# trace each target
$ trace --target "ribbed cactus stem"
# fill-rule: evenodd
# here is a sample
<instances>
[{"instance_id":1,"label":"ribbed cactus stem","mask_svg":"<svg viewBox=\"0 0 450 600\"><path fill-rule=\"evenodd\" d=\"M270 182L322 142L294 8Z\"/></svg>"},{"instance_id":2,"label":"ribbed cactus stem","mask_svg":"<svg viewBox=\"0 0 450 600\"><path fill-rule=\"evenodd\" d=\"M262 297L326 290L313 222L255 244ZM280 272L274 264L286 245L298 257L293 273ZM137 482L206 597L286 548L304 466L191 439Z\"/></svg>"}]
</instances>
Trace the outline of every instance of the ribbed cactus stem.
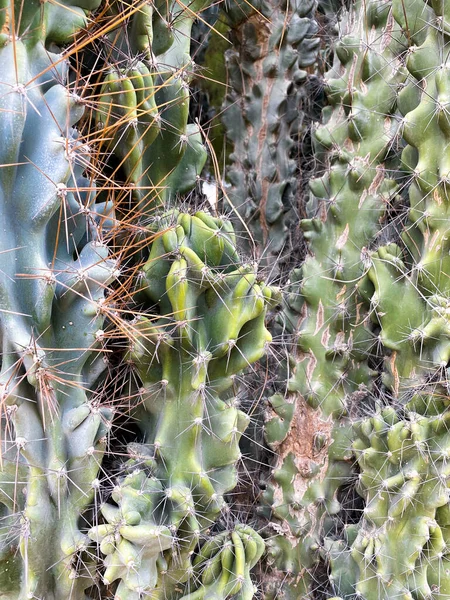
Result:
<instances>
[{"instance_id":1,"label":"ribbed cactus stem","mask_svg":"<svg viewBox=\"0 0 450 600\"><path fill-rule=\"evenodd\" d=\"M135 367L141 383L139 404L135 412L136 422L142 434L142 444L132 446L131 451L145 458L141 467L136 459L131 460L128 476L121 480L112 496L119 508L107 505L101 510L109 524L92 529L90 536L103 544L113 531L118 531L114 544L102 550L107 556L105 577L108 582L121 579L116 598L136 597L143 590L155 599L176 598L176 593L194 574L191 557L202 536L225 507L224 494L237 484L236 465L240 459L239 440L248 423L248 416L240 410L232 389L235 376L263 355L271 337L264 324L266 309L272 301L273 290L258 281L252 267L240 263L236 250L234 233L229 223L200 212L192 216L175 211L157 220L148 260L143 268L142 291L135 301L145 303L156 312L154 317L142 316L134 324L134 338L127 358ZM123 539L135 558L133 564L135 575L130 579L122 551ZM151 561L153 577L148 577L146 555L149 544L153 550ZM144 503L136 495L136 489L149 490ZM245 579L235 581L236 594L245 583ZM136 515L136 520L123 527L130 514ZM194 597L207 593L202 589Z\"/></svg>"},{"instance_id":2,"label":"ribbed cactus stem","mask_svg":"<svg viewBox=\"0 0 450 600\"><path fill-rule=\"evenodd\" d=\"M321 163L324 175L310 181L311 196L306 208L308 218L300 222L307 244L308 254L301 268L293 271L281 314L282 332L293 336L295 362L294 373L288 384L289 393L271 398L266 432L268 443L278 452L273 475L263 495L265 503L264 514L273 520L272 528L284 534L275 536L268 542L273 567L288 575L283 589L288 598L311 593L315 584L314 570L326 556L327 534L341 509L336 492L351 476L351 429L345 417L368 398L375 373L368 359L374 346L364 280L368 250L380 234L386 210L397 201L398 185L390 176L390 169L400 162L395 154L401 119L397 106L397 96L407 75L402 65L401 56L405 41L387 2L357 2L342 18L333 67L326 75L326 88L329 104L323 111L323 122L313 134L315 156ZM272 598L278 589L274 584L266 597Z\"/></svg>"},{"instance_id":3,"label":"ribbed cactus stem","mask_svg":"<svg viewBox=\"0 0 450 600\"><path fill-rule=\"evenodd\" d=\"M89 539L81 530L81 518L94 496L93 482L97 476L105 448L111 410L95 405L96 382L107 366L102 360L97 332L102 329L103 317L99 309L107 286L115 274L115 262L108 259L109 250L102 243L96 221L86 220L85 209L91 204L90 181L83 176L87 150L80 142L73 128L85 111L79 97L67 89L67 64L61 55L47 49L71 41L74 33L86 25L88 11L96 8L100 2L84 2L82 8L73 3L3 3L0 57L0 126L2 141L0 152L0 209L4 228L1 237L0 325L2 350L0 415L1 419L2 457L0 468L0 500L9 533L2 535L0 589L9 598L81 598L92 581L88 566L79 569L76 558L87 549ZM62 222L63 213L72 215L70 221Z\"/></svg>"},{"instance_id":4,"label":"ribbed cactus stem","mask_svg":"<svg viewBox=\"0 0 450 600\"><path fill-rule=\"evenodd\" d=\"M410 90L405 90L402 105L403 112L402 133L407 144L402 154L404 169L410 176L409 196L410 200L409 222L401 237L405 248L393 244L383 247L372 255L369 276L376 290L372 298L373 318L381 326L380 339L383 345L390 353L385 362L384 382L403 405L410 400L410 406L421 412L431 410L429 394L431 388L415 394L413 389L419 382L426 383L432 373L441 373L450 358L448 312L449 284L445 275L449 269L448 246L448 210L449 200L447 180L450 172L446 150L450 132L446 115L450 90L447 83L450 66L445 57L449 45L445 17L437 7L437 13L431 16L429 8L422 4L420 35L423 43L411 47L406 64L411 76ZM429 23L436 21L439 25L426 27L422 24L426 16ZM399 293L403 299L402 304L398 303ZM401 21L406 18L398 10ZM414 2L413 7L418 13L418 5ZM410 37L414 39L414 29Z\"/></svg>"},{"instance_id":5,"label":"ribbed cactus stem","mask_svg":"<svg viewBox=\"0 0 450 600\"><path fill-rule=\"evenodd\" d=\"M130 12L129 6L117 1L112 1L109 11L117 20L126 22L119 31L114 30L107 41L108 50L116 59L115 66L107 74L101 88L97 105L96 121L103 138L101 147L116 178L122 178L123 189L131 193L137 201L136 213L143 217L194 186L206 161L206 154L197 124L188 124L189 108L189 81L195 66L190 55L190 32L197 13L208 5L207 0L199 0L186 4L177 0L171 3L157 2L154 6L148 5L133 13L129 20L123 20ZM122 59L132 51L133 61Z\"/></svg>"}]
</instances>

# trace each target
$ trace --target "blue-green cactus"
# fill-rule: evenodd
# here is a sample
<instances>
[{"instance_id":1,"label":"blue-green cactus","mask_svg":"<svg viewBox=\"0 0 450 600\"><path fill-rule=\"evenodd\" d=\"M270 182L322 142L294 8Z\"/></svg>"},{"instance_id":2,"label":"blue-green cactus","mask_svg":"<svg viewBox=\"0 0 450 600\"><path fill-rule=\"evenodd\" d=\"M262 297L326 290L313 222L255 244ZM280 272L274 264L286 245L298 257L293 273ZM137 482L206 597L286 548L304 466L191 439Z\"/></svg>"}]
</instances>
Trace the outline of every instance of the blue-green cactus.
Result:
<instances>
[{"instance_id":1,"label":"blue-green cactus","mask_svg":"<svg viewBox=\"0 0 450 600\"><path fill-rule=\"evenodd\" d=\"M92 583L88 555L77 561L90 542L83 530L82 516L94 498L96 481L106 444L112 413L108 407L99 405L96 389L107 366L102 357L103 315L101 310L108 284L116 275L115 261L109 259L95 215L108 206L99 207L87 218L93 203L92 184L84 175L87 150L74 128L85 108L79 97L67 88L68 64L56 51L59 44L70 42L74 33L87 23L88 11L97 8L100 2L31 3L3 2L0 9L2 28L0 43L0 207L4 229L1 236L0 324L2 348L0 417L1 423L0 503L2 516L0 586L2 598L45 598L49 600L81 596Z\"/></svg>"}]
</instances>

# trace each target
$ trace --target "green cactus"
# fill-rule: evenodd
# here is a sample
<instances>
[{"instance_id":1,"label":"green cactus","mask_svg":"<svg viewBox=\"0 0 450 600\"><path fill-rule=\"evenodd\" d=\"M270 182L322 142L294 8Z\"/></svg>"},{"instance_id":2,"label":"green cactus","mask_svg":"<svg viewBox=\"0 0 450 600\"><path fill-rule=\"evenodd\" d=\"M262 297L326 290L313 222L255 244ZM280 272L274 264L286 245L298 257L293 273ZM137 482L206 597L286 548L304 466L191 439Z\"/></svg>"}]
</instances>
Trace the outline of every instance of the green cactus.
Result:
<instances>
[{"instance_id":1,"label":"green cactus","mask_svg":"<svg viewBox=\"0 0 450 600\"><path fill-rule=\"evenodd\" d=\"M373 321L379 326L384 359L383 380L399 412L390 407L355 425L356 438L354 448L360 470L358 491L365 500L365 513L348 540L340 546L340 559L335 552L333 568L340 572L343 563L352 561L351 576L344 579L344 587L336 586L341 595L354 593L365 598L446 598L449 592L447 546L448 505L447 466L448 442L446 368L449 358L447 336L447 228L446 150L448 137L445 114L447 69L445 59L448 42L444 6L436 3L428 7L422 2L412 2L406 9L393 1L394 16L407 33L411 44L406 63L412 82L400 93L399 106L403 114L402 135L406 144L401 157L405 171L410 174L408 222L398 243L382 246L368 257L368 275L374 290L371 296Z\"/></svg>"},{"instance_id":2,"label":"green cactus","mask_svg":"<svg viewBox=\"0 0 450 600\"><path fill-rule=\"evenodd\" d=\"M228 77L224 122L234 149L225 179L232 183L228 200L232 221L204 212L186 213L179 209L180 196L194 187L207 157L199 126L189 118L189 84L196 71L190 30L201 9L219 10L209 2L89 0L0 0L0 341L0 599L5 600L143 600L249 600L253 598L299 600L443 600L450 595L448 368L450 357L448 139L450 11L441 0L354 0L338 16L339 41L330 49L327 38L339 1L236 4L222 7L228 21L218 27L235 45L227 51ZM312 134L315 167L306 203L292 151L308 126L306 89L316 60L334 55L333 64L324 78L328 104ZM267 323L267 311L280 302L279 290L262 282L254 265L246 262L252 253L283 282L287 277L276 257L298 255L292 241L301 231L308 256L291 274L277 318ZM270 360L257 368L266 374L262 404L247 412L241 381L272 343L270 330L280 339L281 368L273 375ZM246 492L239 473L248 447L263 437L272 458L258 470L247 515L238 514Z\"/></svg>"},{"instance_id":3,"label":"green cactus","mask_svg":"<svg viewBox=\"0 0 450 600\"><path fill-rule=\"evenodd\" d=\"M450 46L443 21L438 27L421 28L422 43L411 48L406 65L415 83L413 96L400 104L404 114L401 131L406 144L402 156L405 172L411 175L409 222L402 235L403 247L393 244L381 248L370 257L369 277L375 289L372 299L373 318L380 327L380 339L386 351L384 381L403 405L408 402L412 410L428 412L433 409L422 394L414 395L413 388L429 381L433 372L440 373L450 358L447 311L448 301L447 265L448 261L448 209L446 150L449 134L445 113L448 95L447 84L449 68L441 58ZM400 292L403 299L401 312L396 296ZM429 23L434 22L429 10L421 2L423 10L428 10ZM438 10L434 19L444 18ZM422 91L419 84L427 88Z\"/></svg>"},{"instance_id":4,"label":"green cactus","mask_svg":"<svg viewBox=\"0 0 450 600\"><path fill-rule=\"evenodd\" d=\"M192 216L175 211L157 219L147 261L142 270L141 289L135 300L149 307L150 315L142 314L133 325L133 337L127 359L134 367L141 383L139 390L140 400L133 414L143 438L139 453L146 468L134 467L137 459L131 459L129 474L121 478L113 493L117 508L107 503L101 510L107 523L91 530L91 537L101 542L100 548L106 555L105 584L121 578L116 598L136 598L145 591L152 598L176 598L177 589L195 574L190 559L202 535L225 507L224 494L235 486L237 481L236 463L240 460L239 440L248 423L248 416L240 410L233 394L233 378L264 354L271 337L264 324L266 309L273 301L274 290L258 282L253 268L241 263L236 252L234 234L229 222L201 213ZM242 574L234 584L224 582L223 598L239 592L248 597L248 575ZM192 596L209 598L210 591L201 586ZM134 444L128 452L137 452Z\"/></svg>"},{"instance_id":5,"label":"green cactus","mask_svg":"<svg viewBox=\"0 0 450 600\"><path fill-rule=\"evenodd\" d=\"M194 569L197 583L196 588L182 598L182 600L224 600L230 597L236 598L236 600L251 600L254 596L256 589L250 577L250 571L259 560L264 550L264 540L248 526L238 524L231 532L225 531L213 537L203 544L194 562Z\"/></svg>"},{"instance_id":6,"label":"green cactus","mask_svg":"<svg viewBox=\"0 0 450 600\"><path fill-rule=\"evenodd\" d=\"M312 406L321 408L325 415L339 415L348 412L353 393L371 385L372 375L366 361L372 342L366 309L358 289L360 280L366 268L364 255L379 233L386 208L396 201L398 185L389 175L391 154L399 134L397 95L407 77L399 59L405 43L399 27L395 28L389 4L374 0L348 16L349 34L342 37L336 47L337 62L327 79L330 106L324 109L324 123L315 133L317 153L322 155L327 169L324 175L310 182L312 196L307 207L309 218L301 222L310 255L305 261L287 298L285 316L286 326L298 336L299 361L289 387L291 391L300 393ZM362 43L366 51L359 52Z\"/></svg>"},{"instance_id":7,"label":"green cactus","mask_svg":"<svg viewBox=\"0 0 450 600\"><path fill-rule=\"evenodd\" d=\"M112 31L107 41L109 52L117 59L104 79L97 103L96 123L103 140L101 146L114 177L122 181L122 186L132 192L141 214L146 214L171 200L178 193L184 193L194 186L206 161L206 154L197 125L188 124L189 102L189 79L194 67L190 54L190 33L196 14L208 5L208 0L199 0L185 5L178 0L171 3L159 2L148 4L133 13L127 27L119 26ZM130 8L115 0L109 10L119 22L130 13ZM124 61L131 51L133 56Z\"/></svg>"},{"instance_id":8,"label":"green cactus","mask_svg":"<svg viewBox=\"0 0 450 600\"><path fill-rule=\"evenodd\" d=\"M398 187L387 171L397 160L391 151L398 137L397 92L407 75L401 67L402 38L400 30L389 27L389 36L380 35L392 22L392 15L381 2L370 2L362 7L365 16L356 12L345 16L341 26L342 36L336 47L336 62L327 76L327 89L330 105L324 109L324 123L314 133L316 155L322 162L325 174L310 182L312 194L307 209L309 218L302 221L301 226L308 244L308 255L302 267L293 271L280 317L281 333L293 337L293 345L298 344L296 361L291 361L295 371L288 384L288 393L271 398L265 437L276 453L273 472L263 497L263 512L285 536L272 538L269 543L275 567L286 576L284 591L289 598L312 592L315 568L323 560L328 531L333 529L333 516L339 514L341 507L336 497L338 488L351 478L351 427L344 421L333 426L333 419L341 419L368 396L374 374L367 360L373 344L368 305L360 285L366 268L362 258L379 233L386 206L395 201ZM364 40L366 51L360 54L360 39Z\"/></svg>"},{"instance_id":9,"label":"green cactus","mask_svg":"<svg viewBox=\"0 0 450 600\"><path fill-rule=\"evenodd\" d=\"M340 557L334 562L347 565L347 578L333 577L337 590L344 598L354 595L370 600L382 597L388 599L426 597L442 600L448 596L450 583L448 576L448 529L449 493L447 484L449 436L448 413L430 417L419 416L415 413L408 413L400 420L393 408L389 407L372 417L361 422L355 427L357 435L354 446L360 472L357 490L365 498L365 510L348 548L340 547ZM348 573L355 577L352 585Z\"/></svg>"}]
</instances>

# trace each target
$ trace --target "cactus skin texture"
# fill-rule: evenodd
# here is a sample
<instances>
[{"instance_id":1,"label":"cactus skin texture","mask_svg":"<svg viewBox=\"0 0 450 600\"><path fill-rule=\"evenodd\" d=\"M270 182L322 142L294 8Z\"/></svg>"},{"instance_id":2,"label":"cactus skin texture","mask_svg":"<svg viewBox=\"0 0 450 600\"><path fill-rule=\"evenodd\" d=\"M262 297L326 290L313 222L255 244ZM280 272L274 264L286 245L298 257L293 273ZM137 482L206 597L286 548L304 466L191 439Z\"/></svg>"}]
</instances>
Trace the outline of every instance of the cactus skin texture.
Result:
<instances>
[{"instance_id":1,"label":"cactus skin texture","mask_svg":"<svg viewBox=\"0 0 450 600\"><path fill-rule=\"evenodd\" d=\"M395 202L398 186L389 176L391 150L395 148L399 126L396 103L398 91L406 76L398 57L405 43L393 19L389 3L375 1L356 5L348 18L347 28L349 33L341 38L336 47L337 64L328 76L327 83L330 106L323 110L324 123L315 133L316 153L323 156L326 169L324 176L310 181L312 194L307 210L311 217L301 222L310 253L295 279L298 283L287 297L285 316L287 326L298 335L299 361L289 385L291 391L300 393L312 406L321 408L325 415L339 416L347 412L353 394L371 385L372 375L366 360L372 341L368 326L367 310L358 291L358 282L365 270L364 255L368 246L376 239L386 207Z\"/></svg>"},{"instance_id":2,"label":"cactus skin texture","mask_svg":"<svg viewBox=\"0 0 450 600\"><path fill-rule=\"evenodd\" d=\"M413 5L422 16L425 11L429 23L438 22L438 27L426 27L419 21L422 44L411 47L406 63L413 85L401 105L403 112L403 138L407 144L402 155L403 164L411 182L409 189L410 209L408 214L409 222L402 234L401 245L391 244L380 248L371 257L369 276L376 291L372 297L373 317L381 329L380 339L388 355L385 362L384 382L402 404L409 402L410 409L424 413L433 410L434 400L426 400L427 393L414 395L412 388L425 384L431 379L433 372L440 375L450 359L448 312L449 285L446 274L450 266L448 254L448 228L449 200L447 180L449 173L447 149L450 134L446 109L449 99L449 81L450 64L442 58L450 47L445 14L439 11L442 5L431 6L437 10L435 14L421 2ZM396 294L401 294L403 301L400 307L396 300ZM398 17L403 21L405 17L398 6Z\"/></svg>"},{"instance_id":3,"label":"cactus skin texture","mask_svg":"<svg viewBox=\"0 0 450 600\"><path fill-rule=\"evenodd\" d=\"M371 1L354 5L349 13L344 13L340 27L341 37L336 45L334 66L326 76L326 89L330 105L323 110L323 122L313 134L315 154L322 164L324 175L310 181L311 196L306 208L308 218L300 222L308 247L308 254L301 268L293 270L280 317L283 335L293 337L294 373L288 384L288 392L270 399L265 438L277 453L271 478L264 493L262 510L273 522L271 526L282 535L271 537L268 546L273 566L287 576L282 590L289 599L313 594L316 569L328 555L329 536L335 528L334 519L342 511L336 493L352 476L351 424L346 416L367 400L374 376L368 357L374 346L366 288L371 286L365 279L367 249L380 233L386 208L397 201L398 185L388 172L400 162L395 152L399 134L398 94L407 76L400 59L406 43L399 26L395 24L390 3ZM267 598L275 597L278 588L274 582L272 593L268 591Z\"/></svg>"},{"instance_id":4,"label":"cactus skin texture","mask_svg":"<svg viewBox=\"0 0 450 600\"><path fill-rule=\"evenodd\" d=\"M305 69L314 63L320 42L316 36L317 25L314 19L315 0L293 1L278 3L264 1L253 3L238 2L226 4L224 10L231 24L232 49L226 52L229 91L223 105L223 119L227 138L232 144L231 165L227 173L232 187L228 193L228 206L244 249L272 268L291 256L293 245L291 224L296 221L297 208L296 203L298 168L297 161L291 157L302 125L303 115L301 108L304 94L304 83L307 77Z\"/></svg>"},{"instance_id":5,"label":"cactus skin texture","mask_svg":"<svg viewBox=\"0 0 450 600\"><path fill-rule=\"evenodd\" d=\"M241 574L243 563L248 571L256 555L241 560L236 549L236 578L218 574L219 583L190 591L189 578L196 572L190 557L203 535L226 506L223 496L237 483L236 463L240 460L239 440L248 423L248 416L240 410L232 389L234 377L264 354L271 337L264 324L266 308L273 303L275 290L258 282L253 268L240 263L236 250L233 230L228 222L200 212L193 216L173 211L157 220L147 262L142 269L142 289L136 301L147 305L155 316L141 316L134 325L135 335L127 357L141 380L140 399L135 418L143 438L138 454L146 456L142 468L134 468L116 486L113 497L118 507L107 504L101 509L107 524L93 529L89 535L101 542L100 549L107 555L105 579L109 582L121 579L115 598L138 598L144 592L151 598L179 598L179 589L186 585L188 597L224 598L237 593L243 598L251 597L247 570ZM256 538L257 554L261 555L260 536L248 533ZM224 551L223 559L228 565L228 551ZM128 451L136 454L136 444Z\"/></svg>"},{"instance_id":6,"label":"cactus skin texture","mask_svg":"<svg viewBox=\"0 0 450 600\"><path fill-rule=\"evenodd\" d=\"M448 556L449 494L447 482L449 467L448 457L450 444L449 413L428 417L409 412L401 420L391 406L368 419L361 421L355 428L357 435L353 445L360 470L357 491L365 498L365 508L360 524L347 534L352 541L349 556L342 547L329 548L335 556L334 569L334 584L344 598L356 596L369 600L380 598L394 599L432 598L436 600L447 598L450 591L450 581L448 573ZM356 575L356 585L348 574Z\"/></svg>"},{"instance_id":7,"label":"cactus skin texture","mask_svg":"<svg viewBox=\"0 0 450 600\"><path fill-rule=\"evenodd\" d=\"M0 547L0 594L2 600L84 598L84 590L93 584L86 550L90 539L81 531L83 514L94 497L95 483L105 447L112 410L99 406L95 390L106 366L101 351L103 316L99 310L108 284L115 276L115 261L108 259L108 248L101 243L101 228L90 212L92 183L83 176L87 151L78 140L74 126L85 111L79 97L66 89L68 65L55 50L72 39L72 34L87 24L88 11L97 8L99 1L41 3L32 1L25 3L0 3L0 165L0 209L2 214L0 301L0 324L2 351L0 416L1 424L0 503L1 524ZM20 15L20 28L14 29L14 15Z\"/></svg>"},{"instance_id":8,"label":"cactus skin texture","mask_svg":"<svg viewBox=\"0 0 450 600\"><path fill-rule=\"evenodd\" d=\"M115 177L122 178L125 188L131 190L142 214L173 199L176 194L186 192L194 186L206 161L206 153L198 126L188 123L189 103L189 81L194 65L189 53L191 28L197 12L209 5L208 0L196 0L185 5L178 1L149 3L136 12L122 31L113 30L107 43L108 51L116 57L115 65L105 77L97 105L96 122L105 139L101 150L114 159L110 163ZM109 11L118 19L129 13L129 7L119 2L113 2ZM130 49L135 57L130 68L130 60L124 61L123 56L128 56Z\"/></svg>"},{"instance_id":9,"label":"cactus skin texture","mask_svg":"<svg viewBox=\"0 0 450 600\"><path fill-rule=\"evenodd\" d=\"M195 579L200 582L195 590L184 596L181 600L220 600L232 597L238 600L251 600L257 591L250 577L250 571L256 564L264 552L264 541L251 527L238 524L232 532L226 531L214 536L203 545L194 562Z\"/></svg>"}]
</instances>

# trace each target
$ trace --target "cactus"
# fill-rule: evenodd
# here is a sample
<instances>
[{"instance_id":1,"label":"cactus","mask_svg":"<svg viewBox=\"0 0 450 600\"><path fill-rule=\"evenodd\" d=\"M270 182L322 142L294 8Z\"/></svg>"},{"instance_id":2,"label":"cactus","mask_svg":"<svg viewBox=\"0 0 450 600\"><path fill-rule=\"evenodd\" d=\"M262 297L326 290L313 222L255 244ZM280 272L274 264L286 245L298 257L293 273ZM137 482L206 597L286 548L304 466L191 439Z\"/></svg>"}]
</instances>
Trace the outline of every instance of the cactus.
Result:
<instances>
[{"instance_id":1,"label":"cactus","mask_svg":"<svg viewBox=\"0 0 450 600\"><path fill-rule=\"evenodd\" d=\"M314 19L315 0L300 2L296 0L286 3L258 2L252 5L244 2L226 4L225 11L230 22L233 47L226 54L229 90L224 101L223 116L227 137L232 143L231 166L228 170L228 178L232 186L226 197L244 249L272 268L291 257L294 246L290 224L297 220L297 161L290 155L294 153L295 141L302 128L303 113L301 107L305 100L306 68L314 63L320 41L316 36L317 25Z\"/></svg>"},{"instance_id":2,"label":"cactus","mask_svg":"<svg viewBox=\"0 0 450 600\"><path fill-rule=\"evenodd\" d=\"M399 58L405 42L395 23L388 3L373 1L351 14L347 26L350 33L342 37L336 47L337 63L327 80L330 107L324 109L324 123L315 133L317 154L324 153L325 175L310 182L312 196L307 207L309 218L301 222L310 254L293 281L300 281L287 297L286 326L297 335L300 358L289 386L291 391L300 393L313 407L320 407L325 415L342 415L350 409L352 394L371 385L372 375L366 361L372 342L367 313L357 287L366 267L364 260L366 251L379 235L386 208L397 201L398 184L390 176L391 160L399 135L399 119L397 109L397 93L407 78Z\"/></svg>"},{"instance_id":3,"label":"cactus","mask_svg":"<svg viewBox=\"0 0 450 600\"><path fill-rule=\"evenodd\" d=\"M336 46L336 61L326 78L329 106L323 110L323 123L313 134L315 154L322 162L324 175L310 181L311 197L306 207L308 218L300 222L308 247L308 254L301 268L292 272L280 318L282 335L292 337L292 347L297 355L287 392L270 398L266 434L267 441L276 452L272 476L263 495L263 503L271 507L261 509L273 522L272 527L284 534L270 539L269 543L272 564L286 580L284 591L288 597L306 596L314 587L314 573L323 559L327 535L334 527L333 516L341 513L336 491L351 478L351 426L342 419L368 397L375 373L367 361L373 342L363 278L366 267L362 259L379 234L387 206L396 201L398 186L387 171L398 161L395 152L399 131L397 92L407 76L400 63L404 43L399 26L394 29L392 13L384 3L370 2L355 7L341 23L342 36ZM277 585L272 592L268 589L266 596L272 598Z\"/></svg>"},{"instance_id":4,"label":"cactus","mask_svg":"<svg viewBox=\"0 0 450 600\"><path fill-rule=\"evenodd\" d=\"M142 468L132 459L128 471L115 488L113 498L118 507L107 504L101 510L107 523L91 530L91 537L101 542L100 548L106 555L105 584L121 578L116 598L134 598L145 592L153 598L173 598L177 588L196 573L190 558L202 535L226 507L223 496L237 484L236 463L240 460L239 440L248 423L248 417L240 410L232 389L235 375L260 358L271 338L264 324L265 313L275 290L257 282L253 267L240 263L236 250L234 233L229 222L201 213L192 216L174 211L156 219L155 238L150 244L148 258L142 269L141 289L135 300L153 311L155 318L143 313L134 324L134 333L127 359L135 368L141 382L135 420L143 436L138 455L143 457ZM248 574L224 583L224 598L239 592L248 597ZM202 587L191 595L196 598L211 593ZM236 550L236 568L241 574L238 558ZM130 452L137 452L134 443Z\"/></svg>"},{"instance_id":5,"label":"cactus","mask_svg":"<svg viewBox=\"0 0 450 600\"><path fill-rule=\"evenodd\" d=\"M0 212L4 229L0 241L0 327L2 347L0 389L0 598L7 600L106 600L214 600L289 599L444 599L450 594L449 567L448 405L449 319L448 179L449 9L439 0L353 0L339 16L340 39L331 47L316 23L332 23L338 1L242 4L222 6L233 46L227 53L229 82L223 119L234 147L227 177L232 184L228 200L231 218L180 209L180 198L196 184L207 156L198 124L189 122L189 84L196 71L191 54L191 28L200 10L219 10L204 0L192 4L109 0L0 0ZM324 77L328 104L311 134L314 169L307 203L297 177L307 157L295 158L292 151L309 125L305 92L318 56L327 60L334 52L333 65ZM241 378L253 381L252 368L268 349L274 332L280 344L281 366L273 376L271 359L256 369L268 371L260 405L247 413ZM273 457L260 469L261 491L252 507L239 473L250 444L263 438ZM280 290L263 282L250 258L251 253L281 281L288 280L282 254L295 259L298 232L305 241L307 257L291 273L277 317L269 324L266 313L280 302Z\"/></svg>"},{"instance_id":6,"label":"cactus","mask_svg":"<svg viewBox=\"0 0 450 600\"><path fill-rule=\"evenodd\" d=\"M188 191L195 184L206 161L206 155L197 124L188 124L189 104L189 79L194 67L190 54L190 32L197 13L208 5L207 0L197 0L185 5L177 0L171 3L160 2L132 11L120 2L113 1L110 10L119 23L130 13L131 23L113 30L107 41L108 52L115 57L114 66L106 73L97 103L96 123L103 139L100 150L105 154L114 177L121 179L122 188L131 191L137 203L140 213L146 214L173 199L176 194Z\"/></svg>"},{"instance_id":7,"label":"cactus","mask_svg":"<svg viewBox=\"0 0 450 600\"><path fill-rule=\"evenodd\" d=\"M414 400L412 387L427 382L446 365L450 357L447 336L448 326L446 316L448 285L444 274L447 270L447 206L448 198L446 178L448 172L445 153L449 133L445 113L448 93L447 84L449 66L440 58L449 46L446 35L444 19L438 27L420 28L422 43L411 48L406 65L416 84L413 89L414 97L402 101L403 116L402 132L406 145L402 154L403 165L406 173L411 174L409 220L399 244L391 244L380 248L371 256L369 274L375 290L371 299L373 307L373 319L381 326L380 338L387 354L384 381L402 405L409 401L410 409L427 412L434 409L422 398ZM400 292L403 297L403 310L400 315L394 295ZM444 17L436 7L436 15L428 14L429 22ZM426 92L421 92L419 84L426 87ZM406 18L399 12L399 19Z\"/></svg>"},{"instance_id":8,"label":"cactus","mask_svg":"<svg viewBox=\"0 0 450 600\"><path fill-rule=\"evenodd\" d=\"M402 154L403 167L410 176L408 222L399 241L381 247L368 258L368 276L374 288L371 298L373 319L380 328L379 336L384 356L383 382L390 392L391 400L397 411L390 407L355 425L356 438L353 445L360 470L358 491L366 502L363 516L345 544L339 547L340 558L335 557L335 568L339 570L349 552L353 564L350 577L337 587L342 596L355 593L369 600L382 596L387 598L446 597L450 588L447 573L447 533L449 496L446 480L448 445L446 367L448 360L447 326L446 239L446 204L447 200L445 154L448 136L445 116L447 67L442 59L448 46L444 8L436 3L428 7L416 1L405 11L394 1L394 14L402 28L410 27L408 38L413 42L406 63L412 82L399 96L399 106L403 113L402 135L406 144Z\"/></svg>"},{"instance_id":9,"label":"cactus","mask_svg":"<svg viewBox=\"0 0 450 600\"><path fill-rule=\"evenodd\" d=\"M214 536L203 545L194 562L194 568L198 582L195 590L184 596L181 600L196 600L212 598L225 599L232 596L239 600L247 600L252 599L256 590L250 577L250 570L259 560L264 550L264 543L261 537L248 526L238 525L231 531L225 531Z\"/></svg>"},{"instance_id":10,"label":"cactus","mask_svg":"<svg viewBox=\"0 0 450 600\"><path fill-rule=\"evenodd\" d=\"M82 596L85 589L93 584L87 551L89 540L83 529L82 517L94 497L95 485L113 412L106 404L101 405L100 383L107 364L102 360L102 305L108 285L117 274L107 246L102 243L101 212L110 210L106 205L88 214L94 200L92 183L84 175L87 150L74 128L85 110L79 96L67 89L68 65L57 52L59 45L70 41L74 33L87 24L88 11L97 8L99 1L54 4L28 1L25 5L2 2L0 13L0 123L2 142L0 153L0 203L4 229L1 238L1 329L2 351L1 378L1 437L0 496L2 523L0 550L0 588L3 599L32 598L57 599Z\"/></svg>"},{"instance_id":11,"label":"cactus","mask_svg":"<svg viewBox=\"0 0 450 600\"><path fill-rule=\"evenodd\" d=\"M448 576L448 521L449 497L447 481L449 437L448 412L431 417L423 417L411 412L400 420L393 408L389 407L373 417L361 422L356 428L358 436L354 443L355 452L361 472L358 491L364 496L366 505L357 535L351 546L351 557L357 566L356 593L369 600L377 598L397 598L430 597L442 599L448 595L450 582Z\"/></svg>"}]
</instances>

